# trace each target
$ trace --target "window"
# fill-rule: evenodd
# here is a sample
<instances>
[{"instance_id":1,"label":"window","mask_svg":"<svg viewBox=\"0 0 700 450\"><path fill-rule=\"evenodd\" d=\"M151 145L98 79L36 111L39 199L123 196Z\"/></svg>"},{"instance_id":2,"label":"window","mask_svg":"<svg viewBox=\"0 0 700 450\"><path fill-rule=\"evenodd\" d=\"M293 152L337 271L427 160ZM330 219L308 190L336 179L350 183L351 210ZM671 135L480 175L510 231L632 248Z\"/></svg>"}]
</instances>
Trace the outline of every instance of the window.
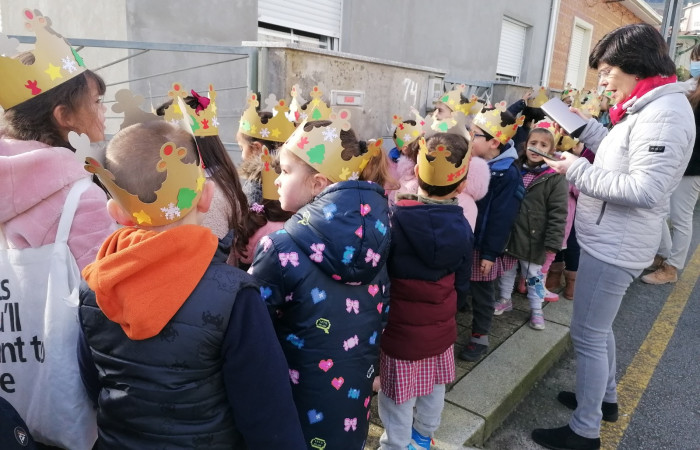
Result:
<instances>
[{"instance_id":1,"label":"window","mask_svg":"<svg viewBox=\"0 0 700 450\"><path fill-rule=\"evenodd\" d=\"M565 79L565 86L568 82L575 88L579 89L584 87L585 83L588 60L590 49L592 30L592 25L578 18L574 18L574 23L568 57Z\"/></svg>"},{"instance_id":2,"label":"window","mask_svg":"<svg viewBox=\"0 0 700 450\"><path fill-rule=\"evenodd\" d=\"M504 81L519 81L522 69L525 43L527 32L527 26L507 17L503 19L499 45L499 49L496 74L496 79Z\"/></svg>"},{"instance_id":3,"label":"window","mask_svg":"<svg viewBox=\"0 0 700 450\"><path fill-rule=\"evenodd\" d=\"M328 0L321 2L310 0L258 0L258 39L298 43L298 44L334 50L338 50L341 32L342 14L342 0Z\"/></svg>"}]
</instances>

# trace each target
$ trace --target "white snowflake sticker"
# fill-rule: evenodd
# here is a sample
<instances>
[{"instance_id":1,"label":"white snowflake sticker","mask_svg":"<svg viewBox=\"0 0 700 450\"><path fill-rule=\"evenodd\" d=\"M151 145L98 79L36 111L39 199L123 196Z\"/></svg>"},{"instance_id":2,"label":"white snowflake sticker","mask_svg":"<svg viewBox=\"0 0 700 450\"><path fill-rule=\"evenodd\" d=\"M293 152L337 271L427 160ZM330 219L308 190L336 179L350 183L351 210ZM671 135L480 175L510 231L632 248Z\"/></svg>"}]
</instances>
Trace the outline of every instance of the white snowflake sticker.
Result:
<instances>
[{"instance_id":1,"label":"white snowflake sticker","mask_svg":"<svg viewBox=\"0 0 700 450\"><path fill-rule=\"evenodd\" d=\"M260 133L261 137L266 138L270 135L270 131L266 128L264 128L260 130Z\"/></svg>"},{"instance_id":2,"label":"white snowflake sticker","mask_svg":"<svg viewBox=\"0 0 700 450\"><path fill-rule=\"evenodd\" d=\"M348 177L348 180L358 180L359 178L359 172L355 171L357 172L352 172L352 175Z\"/></svg>"},{"instance_id":3,"label":"white snowflake sticker","mask_svg":"<svg viewBox=\"0 0 700 450\"><path fill-rule=\"evenodd\" d=\"M219 126L219 122L216 116L211 119L211 125L218 128Z\"/></svg>"},{"instance_id":4,"label":"white snowflake sticker","mask_svg":"<svg viewBox=\"0 0 700 450\"><path fill-rule=\"evenodd\" d=\"M338 136L336 129L337 128L327 127L322 133L324 137L324 141L328 141L331 142L335 140Z\"/></svg>"},{"instance_id":5,"label":"white snowflake sticker","mask_svg":"<svg viewBox=\"0 0 700 450\"><path fill-rule=\"evenodd\" d=\"M300 117L302 121L304 120L307 120L308 118L308 114L306 113L302 113L301 112Z\"/></svg>"},{"instance_id":6,"label":"white snowflake sticker","mask_svg":"<svg viewBox=\"0 0 700 450\"><path fill-rule=\"evenodd\" d=\"M405 143L410 141L412 137L411 136L409 133L406 133L403 138L404 142Z\"/></svg>"},{"instance_id":7,"label":"white snowflake sticker","mask_svg":"<svg viewBox=\"0 0 700 450\"><path fill-rule=\"evenodd\" d=\"M75 60L69 56L61 59L63 65L62 68L70 73L72 73L78 70L77 67Z\"/></svg>"},{"instance_id":8,"label":"white snowflake sticker","mask_svg":"<svg viewBox=\"0 0 700 450\"><path fill-rule=\"evenodd\" d=\"M161 208L161 211L166 214L165 215L167 220L171 220L175 218L176 217L180 217L180 208L175 205L176 204L170 203L166 206L168 207Z\"/></svg>"}]
</instances>

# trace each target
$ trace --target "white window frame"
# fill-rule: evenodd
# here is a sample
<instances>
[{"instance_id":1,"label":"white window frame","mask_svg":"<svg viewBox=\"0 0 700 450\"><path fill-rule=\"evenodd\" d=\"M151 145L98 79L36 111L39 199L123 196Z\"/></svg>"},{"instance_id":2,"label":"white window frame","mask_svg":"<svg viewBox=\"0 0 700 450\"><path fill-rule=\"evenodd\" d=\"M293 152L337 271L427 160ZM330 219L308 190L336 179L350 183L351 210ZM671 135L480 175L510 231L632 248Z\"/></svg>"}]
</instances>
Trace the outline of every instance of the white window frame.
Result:
<instances>
[{"instance_id":1,"label":"white window frame","mask_svg":"<svg viewBox=\"0 0 700 450\"><path fill-rule=\"evenodd\" d=\"M588 65L588 60L591 48L591 44L593 32L593 25L583 20L578 17L574 17L574 21L572 29L572 38L569 45L569 53L567 61L564 84L571 83L572 88L580 89L585 87L586 77ZM575 60L576 56L571 50L571 42L573 39L573 31L577 28L582 28L584 33L581 45L581 51L577 61ZM574 75L573 70L572 64L578 64ZM575 76L575 79L570 78Z\"/></svg>"}]
</instances>

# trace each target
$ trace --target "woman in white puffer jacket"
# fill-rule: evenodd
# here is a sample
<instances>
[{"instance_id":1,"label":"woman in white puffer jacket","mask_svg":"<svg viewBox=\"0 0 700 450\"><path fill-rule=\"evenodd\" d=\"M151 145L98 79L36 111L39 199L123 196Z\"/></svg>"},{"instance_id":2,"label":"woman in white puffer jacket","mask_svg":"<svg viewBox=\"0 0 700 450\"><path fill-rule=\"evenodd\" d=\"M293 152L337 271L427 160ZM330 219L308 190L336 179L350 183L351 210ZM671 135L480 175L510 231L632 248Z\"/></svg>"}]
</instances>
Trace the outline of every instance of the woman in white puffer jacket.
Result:
<instances>
[{"instance_id":1,"label":"woman in white puffer jacket","mask_svg":"<svg viewBox=\"0 0 700 450\"><path fill-rule=\"evenodd\" d=\"M600 420L615 421L618 415L615 375L615 344L612 325L627 287L652 262L660 241L663 222L668 213L670 195L678 184L691 156L696 132L693 113L682 86L676 83L675 67L663 38L651 25L633 24L612 31L602 38L589 56L589 66L599 71L600 85L610 92L617 105L609 110L613 127L610 131L591 119L579 139L596 153L594 163L565 153L561 161L551 162L550 166L567 177L568 181L580 190L576 213L576 229L581 251L571 328L571 334L577 360L576 392L560 392L558 400L575 411L568 425L560 428L534 430L532 436L536 443L549 448L596 449L600 447Z\"/></svg>"}]
</instances>

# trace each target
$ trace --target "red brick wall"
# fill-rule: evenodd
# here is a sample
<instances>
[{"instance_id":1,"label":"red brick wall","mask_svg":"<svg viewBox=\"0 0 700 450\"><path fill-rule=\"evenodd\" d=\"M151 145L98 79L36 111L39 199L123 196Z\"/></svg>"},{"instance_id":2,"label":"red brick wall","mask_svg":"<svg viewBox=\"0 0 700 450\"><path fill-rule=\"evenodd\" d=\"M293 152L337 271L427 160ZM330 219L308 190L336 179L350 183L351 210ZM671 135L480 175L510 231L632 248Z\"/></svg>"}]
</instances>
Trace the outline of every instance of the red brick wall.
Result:
<instances>
[{"instance_id":1,"label":"red brick wall","mask_svg":"<svg viewBox=\"0 0 700 450\"><path fill-rule=\"evenodd\" d=\"M565 77L572 32L574 25L574 18L577 17L593 26L590 51L606 33L623 25L642 22L621 3L606 3L602 0L561 0L556 32L549 82L549 87L556 89L563 88ZM587 69L585 89L594 89L597 85L597 72L591 69Z\"/></svg>"}]
</instances>

